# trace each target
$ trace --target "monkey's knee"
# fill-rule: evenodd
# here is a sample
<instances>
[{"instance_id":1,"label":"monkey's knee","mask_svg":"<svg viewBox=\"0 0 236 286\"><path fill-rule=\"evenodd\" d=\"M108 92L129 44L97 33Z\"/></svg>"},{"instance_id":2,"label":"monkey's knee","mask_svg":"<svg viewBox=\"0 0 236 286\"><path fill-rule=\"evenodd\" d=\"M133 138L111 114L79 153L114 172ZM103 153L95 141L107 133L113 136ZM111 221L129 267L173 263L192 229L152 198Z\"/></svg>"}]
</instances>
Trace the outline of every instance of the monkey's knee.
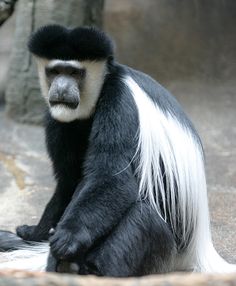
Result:
<instances>
[{"instance_id":1,"label":"monkey's knee","mask_svg":"<svg viewBox=\"0 0 236 286\"><path fill-rule=\"evenodd\" d=\"M94 274L102 276L124 277L131 276L137 276L155 273L161 273L170 269L172 258L175 253L175 241L169 226L160 218L156 212L151 210L149 205L142 202L138 202L133 206L120 223L105 240L87 255L85 261L89 274Z\"/></svg>"}]
</instances>

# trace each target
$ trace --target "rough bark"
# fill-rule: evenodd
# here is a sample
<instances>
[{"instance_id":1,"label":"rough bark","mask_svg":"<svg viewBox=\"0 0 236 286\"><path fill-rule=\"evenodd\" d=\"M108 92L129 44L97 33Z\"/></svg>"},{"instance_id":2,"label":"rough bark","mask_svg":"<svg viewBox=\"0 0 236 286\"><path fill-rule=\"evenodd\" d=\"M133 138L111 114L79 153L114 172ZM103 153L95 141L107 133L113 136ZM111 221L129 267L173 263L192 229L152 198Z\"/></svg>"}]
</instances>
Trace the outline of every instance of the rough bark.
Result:
<instances>
[{"instance_id":1,"label":"rough bark","mask_svg":"<svg viewBox=\"0 0 236 286\"><path fill-rule=\"evenodd\" d=\"M16 271L12 270L13 271L0 271L0 285L23 286L29 285L36 286L50 285L55 286L59 285L68 286L115 286L185 286L207 286L211 285L228 286L236 286L236 274L215 275L197 274L177 274L162 275L150 276L138 278L119 279L109 278L100 278L93 276L83 276L69 275L55 274L31 272Z\"/></svg>"},{"instance_id":2,"label":"rough bark","mask_svg":"<svg viewBox=\"0 0 236 286\"><path fill-rule=\"evenodd\" d=\"M19 0L16 11L17 13L16 21L15 38L12 53L8 77L8 82L6 92L7 114L12 118L20 122L39 123L42 121L43 113L45 106L40 94L40 92L35 64L27 49L27 40L31 33L41 26L51 23L57 23L68 26L91 25L101 26L104 0L70 0L66 1L62 0Z\"/></svg>"}]
</instances>

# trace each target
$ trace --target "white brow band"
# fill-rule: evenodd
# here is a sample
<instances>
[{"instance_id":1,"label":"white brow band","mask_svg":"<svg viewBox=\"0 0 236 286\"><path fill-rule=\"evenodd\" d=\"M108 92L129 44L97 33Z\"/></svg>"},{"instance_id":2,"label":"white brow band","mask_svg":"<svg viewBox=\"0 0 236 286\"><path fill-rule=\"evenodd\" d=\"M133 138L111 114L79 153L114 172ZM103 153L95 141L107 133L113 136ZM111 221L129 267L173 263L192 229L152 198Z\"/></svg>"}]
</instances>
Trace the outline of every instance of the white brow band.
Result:
<instances>
[{"instance_id":1,"label":"white brow band","mask_svg":"<svg viewBox=\"0 0 236 286\"><path fill-rule=\"evenodd\" d=\"M70 65L76 68L81 68L83 67L79 61L73 60L51 60L48 65L48 67L49 67L53 68L54 66L61 65Z\"/></svg>"}]
</instances>

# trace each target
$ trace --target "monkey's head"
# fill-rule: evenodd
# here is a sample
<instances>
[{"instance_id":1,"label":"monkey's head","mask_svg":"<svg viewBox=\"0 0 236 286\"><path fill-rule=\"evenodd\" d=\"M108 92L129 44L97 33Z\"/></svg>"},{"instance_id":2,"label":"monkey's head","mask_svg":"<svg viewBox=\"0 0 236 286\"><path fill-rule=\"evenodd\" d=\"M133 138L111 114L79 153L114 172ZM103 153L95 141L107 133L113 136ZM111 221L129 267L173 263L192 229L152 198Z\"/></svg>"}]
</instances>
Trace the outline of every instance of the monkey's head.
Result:
<instances>
[{"instance_id":1,"label":"monkey's head","mask_svg":"<svg viewBox=\"0 0 236 286\"><path fill-rule=\"evenodd\" d=\"M42 93L50 110L51 115L57 120L64 122L70 122L77 119L83 119L87 118L92 114L99 96L106 72L107 62L113 55L113 44L110 38L103 32L93 27L82 27L73 29L69 29L58 25L51 25L42 27L31 36L28 44L30 52L35 56L38 67L39 76Z\"/></svg>"}]
</instances>

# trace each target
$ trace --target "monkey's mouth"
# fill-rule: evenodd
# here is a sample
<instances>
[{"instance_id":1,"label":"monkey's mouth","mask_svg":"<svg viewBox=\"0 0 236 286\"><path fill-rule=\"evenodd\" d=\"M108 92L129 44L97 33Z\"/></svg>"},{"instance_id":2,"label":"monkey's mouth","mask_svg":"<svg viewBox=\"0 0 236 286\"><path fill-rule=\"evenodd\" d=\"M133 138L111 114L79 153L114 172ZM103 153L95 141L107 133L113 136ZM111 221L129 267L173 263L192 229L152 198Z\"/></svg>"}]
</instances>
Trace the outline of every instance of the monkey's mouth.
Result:
<instances>
[{"instance_id":1,"label":"monkey's mouth","mask_svg":"<svg viewBox=\"0 0 236 286\"><path fill-rule=\"evenodd\" d=\"M54 100L50 100L49 102L51 107L62 106L72 109L76 109L78 107L79 103L79 101L70 101L60 100L62 101L58 100L56 101Z\"/></svg>"}]
</instances>

